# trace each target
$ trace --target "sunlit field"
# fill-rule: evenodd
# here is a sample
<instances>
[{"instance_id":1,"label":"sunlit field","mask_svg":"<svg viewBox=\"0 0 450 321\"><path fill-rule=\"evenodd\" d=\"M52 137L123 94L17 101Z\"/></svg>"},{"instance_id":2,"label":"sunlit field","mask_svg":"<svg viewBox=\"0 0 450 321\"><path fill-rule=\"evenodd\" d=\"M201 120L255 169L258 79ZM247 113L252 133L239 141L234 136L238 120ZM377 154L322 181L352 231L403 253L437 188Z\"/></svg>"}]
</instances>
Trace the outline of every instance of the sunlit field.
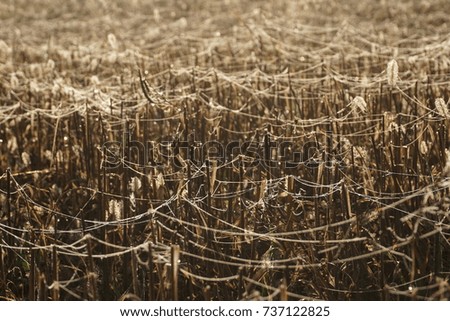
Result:
<instances>
[{"instance_id":1,"label":"sunlit field","mask_svg":"<svg viewBox=\"0 0 450 321\"><path fill-rule=\"evenodd\" d=\"M450 265L450 3L446 0L422 1L314 1L310 0L250 1L199 1L5 0L0 2L0 299L5 300L449 300Z\"/></svg>"}]
</instances>

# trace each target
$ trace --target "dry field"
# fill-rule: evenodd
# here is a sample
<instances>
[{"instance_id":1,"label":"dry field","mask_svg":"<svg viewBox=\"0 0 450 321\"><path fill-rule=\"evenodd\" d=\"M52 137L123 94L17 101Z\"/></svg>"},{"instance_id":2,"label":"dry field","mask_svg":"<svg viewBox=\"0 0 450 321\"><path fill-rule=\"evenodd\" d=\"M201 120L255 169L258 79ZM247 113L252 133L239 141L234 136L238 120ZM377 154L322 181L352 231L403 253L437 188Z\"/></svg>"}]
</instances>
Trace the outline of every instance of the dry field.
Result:
<instances>
[{"instance_id":1,"label":"dry field","mask_svg":"<svg viewBox=\"0 0 450 321\"><path fill-rule=\"evenodd\" d=\"M9 300L443 300L450 299L450 101L450 3L446 0L415 1L321 0L240 1L48 0L1 0L0 9L0 299Z\"/></svg>"}]
</instances>

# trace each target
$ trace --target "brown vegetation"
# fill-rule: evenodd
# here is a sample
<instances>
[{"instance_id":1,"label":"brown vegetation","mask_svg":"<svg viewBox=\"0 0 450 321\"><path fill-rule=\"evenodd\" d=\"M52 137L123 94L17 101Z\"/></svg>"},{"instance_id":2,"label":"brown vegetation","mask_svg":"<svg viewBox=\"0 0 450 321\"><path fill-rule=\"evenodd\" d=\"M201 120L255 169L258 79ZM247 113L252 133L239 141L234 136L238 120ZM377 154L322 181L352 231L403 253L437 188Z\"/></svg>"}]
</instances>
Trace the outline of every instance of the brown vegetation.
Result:
<instances>
[{"instance_id":1,"label":"brown vegetation","mask_svg":"<svg viewBox=\"0 0 450 321\"><path fill-rule=\"evenodd\" d=\"M110 300L125 299L168 300L309 299L436 300L449 298L450 248L449 208L450 172L449 51L447 1L403 1L399 3L362 1L261 1L131 1L41 1L30 3L26 1L6 1L0 4L0 210L0 298L7 300ZM233 141L241 148L216 152Z\"/></svg>"}]
</instances>

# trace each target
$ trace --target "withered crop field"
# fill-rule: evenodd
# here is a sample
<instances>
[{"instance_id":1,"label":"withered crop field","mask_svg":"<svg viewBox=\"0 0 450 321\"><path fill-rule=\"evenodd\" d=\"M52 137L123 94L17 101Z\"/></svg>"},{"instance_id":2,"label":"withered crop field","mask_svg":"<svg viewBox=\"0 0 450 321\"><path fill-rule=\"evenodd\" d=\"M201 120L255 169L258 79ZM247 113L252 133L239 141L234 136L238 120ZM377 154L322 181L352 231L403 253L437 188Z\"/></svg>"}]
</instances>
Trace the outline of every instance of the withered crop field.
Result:
<instances>
[{"instance_id":1,"label":"withered crop field","mask_svg":"<svg viewBox=\"0 0 450 321\"><path fill-rule=\"evenodd\" d=\"M371 1L367 0L332 1L318 0L243 1L47 0L0 0L0 300L448 300L450 296L450 96L450 3L446 0Z\"/></svg>"}]
</instances>

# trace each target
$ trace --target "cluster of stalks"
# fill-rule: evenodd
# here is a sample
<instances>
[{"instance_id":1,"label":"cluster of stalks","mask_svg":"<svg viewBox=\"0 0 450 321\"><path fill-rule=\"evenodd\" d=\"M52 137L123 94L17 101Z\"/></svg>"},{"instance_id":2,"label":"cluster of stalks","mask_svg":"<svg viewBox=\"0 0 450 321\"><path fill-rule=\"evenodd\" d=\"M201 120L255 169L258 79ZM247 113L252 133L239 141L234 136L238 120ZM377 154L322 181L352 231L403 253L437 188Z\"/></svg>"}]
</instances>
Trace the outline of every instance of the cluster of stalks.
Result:
<instances>
[{"instance_id":1,"label":"cluster of stalks","mask_svg":"<svg viewBox=\"0 0 450 321\"><path fill-rule=\"evenodd\" d=\"M384 46L350 28L315 27L287 28L278 20L250 10L235 27L207 21L204 28L189 29L189 19L173 16L165 32L186 28L184 37L153 39L159 46L146 44L134 51L110 32L93 54L88 46L63 49L56 44L44 48L46 61L18 39L0 50L7 62L1 71L9 81L0 83L0 298L8 300L280 300L292 299L358 300L450 299L450 219L450 155L449 69L445 46L429 46L434 56L426 55L418 39L398 43L397 47ZM167 17L155 11L151 19L161 24ZM207 35L211 25L222 28L217 34ZM342 49L352 35L352 48ZM294 46L301 37L302 46Z\"/></svg>"}]
</instances>

